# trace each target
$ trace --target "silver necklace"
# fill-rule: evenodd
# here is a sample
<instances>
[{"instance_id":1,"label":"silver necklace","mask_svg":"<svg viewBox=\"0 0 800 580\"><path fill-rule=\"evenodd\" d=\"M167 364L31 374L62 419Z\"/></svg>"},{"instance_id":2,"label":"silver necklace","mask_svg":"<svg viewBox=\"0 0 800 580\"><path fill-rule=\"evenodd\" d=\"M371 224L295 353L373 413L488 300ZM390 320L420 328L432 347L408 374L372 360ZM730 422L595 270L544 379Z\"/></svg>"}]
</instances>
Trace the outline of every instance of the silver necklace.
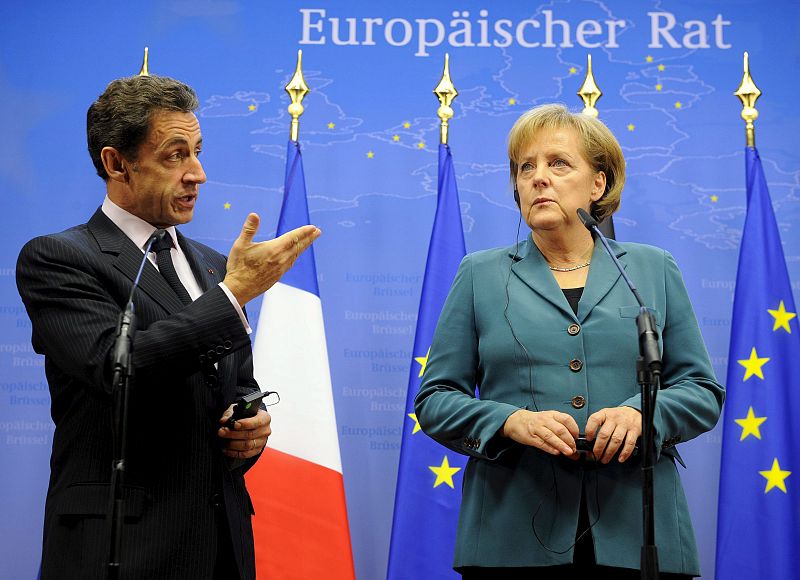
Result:
<instances>
[{"instance_id":1,"label":"silver necklace","mask_svg":"<svg viewBox=\"0 0 800 580\"><path fill-rule=\"evenodd\" d=\"M548 265L548 267L551 271L564 272L569 272L581 269L589 266L591 262L587 261L588 262L582 264L571 267L563 267L565 268L553 266Z\"/></svg>"}]
</instances>

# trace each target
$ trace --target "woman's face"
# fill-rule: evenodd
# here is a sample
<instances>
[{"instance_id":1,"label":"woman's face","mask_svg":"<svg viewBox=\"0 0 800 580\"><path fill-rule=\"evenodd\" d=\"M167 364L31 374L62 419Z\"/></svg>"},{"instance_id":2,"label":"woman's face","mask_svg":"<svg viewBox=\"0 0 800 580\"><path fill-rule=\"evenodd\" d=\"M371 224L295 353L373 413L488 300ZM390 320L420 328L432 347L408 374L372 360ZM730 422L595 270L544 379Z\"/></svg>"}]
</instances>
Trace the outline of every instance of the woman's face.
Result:
<instances>
[{"instance_id":1,"label":"woman's face","mask_svg":"<svg viewBox=\"0 0 800 580\"><path fill-rule=\"evenodd\" d=\"M583 227L576 213L578 207L589 211L591 203L600 199L605 189L606 179L604 172L596 172L585 158L583 146L576 131L572 127L540 130L523 149L518 164L516 183L520 198L520 208L523 217L531 229L543 231L577 226Z\"/></svg>"}]
</instances>

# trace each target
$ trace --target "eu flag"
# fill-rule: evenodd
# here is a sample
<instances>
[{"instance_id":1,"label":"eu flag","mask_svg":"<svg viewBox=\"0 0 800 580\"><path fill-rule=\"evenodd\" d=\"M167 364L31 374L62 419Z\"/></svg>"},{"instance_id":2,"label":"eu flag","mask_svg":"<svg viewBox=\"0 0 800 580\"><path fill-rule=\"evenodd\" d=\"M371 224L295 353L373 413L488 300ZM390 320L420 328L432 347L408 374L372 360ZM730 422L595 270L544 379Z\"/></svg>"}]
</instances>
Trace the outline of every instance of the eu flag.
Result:
<instances>
[{"instance_id":1,"label":"eu flag","mask_svg":"<svg viewBox=\"0 0 800 580\"><path fill-rule=\"evenodd\" d=\"M439 144L438 199L422 288L407 397L394 509L387 578L391 580L459 578L452 568L458 513L461 500L461 479L466 458L447 449L428 437L420 430L414 411L414 398L420 386L437 321L460 263L466 253L457 188L451 152L447 144Z\"/></svg>"},{"instance_id":2,"label":"eu flag","mask_svg":"<svg viewBox=\"0 0 800 580\"><path fill-rule=\"evenodd\" d=\"M723 430L716 561L716 577L721 580L745 578L749 580L795 578L799 576L797 558L800 541L800 382L796 365L800 357L800 330L779 234L759 155L755 148L746 148L747 210L741 245L734 301L728 369L727 398Z\"/></svg>"}]
</instances>

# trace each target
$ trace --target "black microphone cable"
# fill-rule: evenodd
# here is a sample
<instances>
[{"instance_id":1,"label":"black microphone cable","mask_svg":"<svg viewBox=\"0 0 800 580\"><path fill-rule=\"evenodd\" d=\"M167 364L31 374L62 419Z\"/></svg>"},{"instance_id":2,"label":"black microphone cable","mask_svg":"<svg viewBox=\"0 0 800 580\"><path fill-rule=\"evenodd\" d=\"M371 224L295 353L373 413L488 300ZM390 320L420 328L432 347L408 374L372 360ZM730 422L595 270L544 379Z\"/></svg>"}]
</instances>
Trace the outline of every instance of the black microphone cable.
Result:
<instances>
[{"instance_id":1,"label":"black microphone cable","mask_svg":"<svg viewBox=\"0 0 800 580\"><path fill-rule=\"evenodd\" d=\"M594 521L590 523L589 527L576 536L575 541L569 546L563 550L556 550L547 545L540 537L536 529L535 522L536 517L544 504L555 491L555 498L556 506L559 502L559 490L556 484L556 478L554 462L555 458L549 454L546 454L551 471L552 482L551 486L538 505L531 518L531 528L539 544L547 551L556 554L563 554L574 548L581 539L596 525L600 518L599 486L597 474L594 478L595 486L595 497L598 513ZM533 363L528 350L518 337L508 314L510 303L510 294L509 290L510 280L514 265L519 261L520 232L521 228L522 214L520 209L518 224L516 235L515 252L510 262L505 285L506 302L504 309L504 316L515 342L522 350L525 356L528 372L529 389L534 409L539 412L532 380L532 371ZM599 460L591 451L594 462Z\"/></svg>"}]
</instances>

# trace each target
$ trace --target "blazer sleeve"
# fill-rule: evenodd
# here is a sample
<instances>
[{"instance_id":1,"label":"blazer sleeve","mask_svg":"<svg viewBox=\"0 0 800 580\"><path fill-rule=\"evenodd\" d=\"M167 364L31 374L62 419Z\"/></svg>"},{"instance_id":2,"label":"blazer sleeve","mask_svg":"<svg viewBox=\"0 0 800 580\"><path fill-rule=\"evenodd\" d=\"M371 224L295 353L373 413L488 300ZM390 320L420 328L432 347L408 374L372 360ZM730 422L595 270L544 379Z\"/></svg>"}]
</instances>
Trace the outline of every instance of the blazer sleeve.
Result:
<instances>
[{"instance_id":1,"label":"blazer sleeve","mask_svg":"<svg viewBox=\"0 0 800 580\"><path fill-rule=\"evenodd\" d=\"M717 381L686 289L681 274L673 257L666 250L663 255L665 305L666 309L662 334L662 368L661 389L657 395L654 422L654 436L657 452L673 447L678 443L692 439L714 427L719 418L725 397L724 387ZM636 395L621 404L641 410L641 395Z\"/></svg>"},{"instance_id":2,"label":"blazer sleeve","mask_svg":"<svg viewBox=\"0 0 800 580\"><path fill-rule=\"evenodd\" d=\"M17 282L19 291L32 322L34 346L37 352L46 354L61 372L108 393L111 387L111 356L121 309L120 297L112 295L111 282L104 279L98 257L75 245L55 237L42 237L30 241L21 251L17 265ZM139 386L147 386L149 377L156 376L162 379L183 378L243 347L250 345L250 341L238 315L222 289L216 286L176 313L142 327L140 316L134 338L133 360Z\"/></svg>"},{"instance_id":3,"label":"blazer sleeve","mask_svg":"<svg viewBox=\"0 0 800 580\"><path fill-rule=\"evenodd\" d=\"M415 412L420 425L425 433L443 445L457 452L479 458L494 459L512 445L511 441L498 433L508 417L518 409L515 405L476 398L476 385L480 380L479 338L474 309L473 272L471 255L462 260L437 325L420 389L415 398Z\"/></svg>"}]
</instances>

